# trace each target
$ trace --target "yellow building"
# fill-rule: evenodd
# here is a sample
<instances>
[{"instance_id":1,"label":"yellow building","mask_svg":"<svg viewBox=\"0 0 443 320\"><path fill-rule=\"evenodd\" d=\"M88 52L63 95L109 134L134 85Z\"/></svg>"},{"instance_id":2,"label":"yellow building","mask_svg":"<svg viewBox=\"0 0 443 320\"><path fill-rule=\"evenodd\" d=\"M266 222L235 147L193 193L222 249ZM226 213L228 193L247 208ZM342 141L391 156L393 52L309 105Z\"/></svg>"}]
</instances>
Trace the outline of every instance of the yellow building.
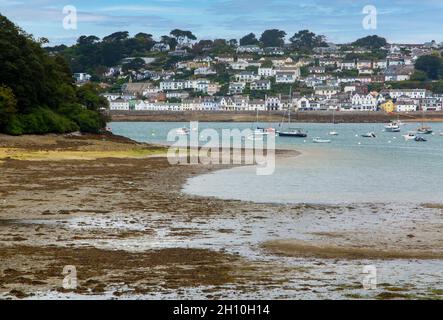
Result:
<instances>
[{"instance_id":1,"label":"yellow building","mask_svg":"<svg viewBox=\"0 0 443 320\"><path fill-rule=\"evenodd\" d=\"M382 110L383 110L388 113L391 113L395 111L395 105L392 100L388 100L387 102L381 105Z\"/></svg>"}]
</instances>

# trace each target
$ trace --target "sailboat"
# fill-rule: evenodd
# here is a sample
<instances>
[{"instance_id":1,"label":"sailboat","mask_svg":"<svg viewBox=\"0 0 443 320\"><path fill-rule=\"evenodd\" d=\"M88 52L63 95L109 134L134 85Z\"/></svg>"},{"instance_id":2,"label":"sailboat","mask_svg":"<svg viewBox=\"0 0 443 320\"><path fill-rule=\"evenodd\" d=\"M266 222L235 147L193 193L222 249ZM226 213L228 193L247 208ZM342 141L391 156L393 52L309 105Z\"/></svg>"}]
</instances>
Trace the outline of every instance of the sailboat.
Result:
<instances>
[{"instance_id":1,"label":"sailboat","mask_svg":"<svg viewBox=\"0 0 443 320\"><path fill-rule=\"evenodd\" d=\"M333 130L331 131L330 131L329 135L333 136L337 136L339 135L337 131ZM334 108L333 113L333 122L334 126L336 124L335 119L335 111L336 111Z\"/></svg>"},{"instance_id":2,"label":"sailboat","mask_svg":"<svg viewBox=\"0 0 443 320\"><path fill-rule=\"evenodd\" d=\"M307 137L307 133L303 132L303 130L299 128L292 128L290 127L291 123L291 107L288 107L288 130L284 131L277 131L277 134L281 137L305 138ZM286 113L286 110L283 116L282 123L280 123L280 127L282 127ZM292 102L292 86L290 89L290 95L289 95Z\"/></svg>"},{"instance_id":3,"label":"sailboat","mask_svg":"<svg viewBox=\"0 0 443 320\"><path fill-rule=\"evenodd\" d=\"M420 134L432 134L433 132L432 128L424 125L424 121L425 115L424 110L423 108L422 118L422 122L421 126L417 129L417 133Z\"/></svg>"},{"instance_id":4,"label":"sailboat","mask_svg":"<svg viewBox=\"0 0 443 320\"><path fill-rule=\"evenodd\" d=\"M281 137L288 137L301 138L305 138L307 137L307 133L303 132L303 130L298 128L290 128L289 126L288 130L284 131L278 131L278 135ZM291 123L291 112L289 108L288 110L288 124L290 127ZM280 127L282 127L283 121L282 122L280 125Z\"/></svg>"},{"instance_id":5,"label":"sailboat","mask_svg":"<svg viewBox=\"0 0 443 320\"><path fill-rule=\"evenodd\" d=\"M255 128L253 132L253 135L256 136L264 136L269 135L271 132L276 131L272 128L267 128L269 129L262 128L258 126L259 115L259 111L257 107L256 113L256 117Z\"/></svg>"}]
</instances>

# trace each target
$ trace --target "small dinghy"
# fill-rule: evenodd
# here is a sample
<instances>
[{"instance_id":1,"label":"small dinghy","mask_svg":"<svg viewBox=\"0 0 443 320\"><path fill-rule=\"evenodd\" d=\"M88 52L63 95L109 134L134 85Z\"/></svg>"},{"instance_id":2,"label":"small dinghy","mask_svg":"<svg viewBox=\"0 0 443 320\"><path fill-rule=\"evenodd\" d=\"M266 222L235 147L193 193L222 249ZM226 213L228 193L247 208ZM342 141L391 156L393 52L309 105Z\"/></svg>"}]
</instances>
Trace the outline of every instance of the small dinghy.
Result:
<instances>
[{"instance_id":1,"label":"small dinghy","mask_svg":"<svg viewBox=\"0 0 443 320\"><path fill-rule=\"evenodd\" d=\"M374 132L368 132L370 133L363 134L362 137L367 138L376 138L376 136Z\"/></svg>"},{"instance_id":2,"label":"small dinghy","mask_svg":"<svg viewBox=\"0 0 443 320\"><path fill-rule=\"evenodd\" d=\"M322 139L319 137L315 138L313 140L314 143L331 143L332 141L328 139Z\"/></svg>"}]
</instances>

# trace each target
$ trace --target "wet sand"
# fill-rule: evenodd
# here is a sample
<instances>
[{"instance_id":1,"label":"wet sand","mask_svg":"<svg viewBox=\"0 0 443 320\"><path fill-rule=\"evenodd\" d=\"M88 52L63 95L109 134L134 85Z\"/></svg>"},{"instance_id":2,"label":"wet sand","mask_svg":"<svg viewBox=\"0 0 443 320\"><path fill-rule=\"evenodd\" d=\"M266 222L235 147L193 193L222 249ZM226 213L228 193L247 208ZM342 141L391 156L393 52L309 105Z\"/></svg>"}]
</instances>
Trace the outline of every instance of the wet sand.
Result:
<instances>
[{"instance_id":1,"label":"wet sand","mask_svg":"<svg viewBox=\"0 0 443 320\"><path fill-rule=\"evenodd\" d=\"M0 137L0 296L6 298L209 298L277 298L281 299L316 298L442 298L441 274L443 210L437 205L395 208L382 204L346 206L331 206L259 204L199 197L183 194L182 189L188 178L228 167L224 166L172 166L162 155L165 148L140 144L115 136L62 137L58 136ZM361 283L361 267L369 261L383 269L396 264L405 276L382 282L378 291L364 292ZM77 267L79 287L68 292L62 288L63 268L69 264ZM424 281L419 277L408 277L408 272L428 274ZM281 151L278 156L297 156Z\"/></svg>"}]
</instances>

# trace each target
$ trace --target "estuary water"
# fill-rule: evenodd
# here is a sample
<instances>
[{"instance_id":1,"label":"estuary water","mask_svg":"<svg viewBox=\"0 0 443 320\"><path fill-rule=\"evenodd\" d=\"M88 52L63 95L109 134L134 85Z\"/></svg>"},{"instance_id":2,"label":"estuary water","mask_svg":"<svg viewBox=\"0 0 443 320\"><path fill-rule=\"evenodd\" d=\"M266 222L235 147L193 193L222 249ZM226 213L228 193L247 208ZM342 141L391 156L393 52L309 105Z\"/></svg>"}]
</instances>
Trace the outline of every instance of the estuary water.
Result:
<instances>
[{"instance_id":1,"label":"estuary water","mask_svg":"<svg viewBox=\"0 0 443 320\"><path fill-rule=\"evenodd\" d=\"M419 127L420 123L407 123L399 134L384 132L384 124L325 124L305 123L291 125L301 128L308 133L308 138L304 139L276 137L276 148L301 151L301 155L297 157L278 159L274 174L267 176L257 176L255 168L244 166L215 172L191 178L183 189L187 193L196 195L258 202L332 204L355 203L421 203L428 202L443 203L443 135L443 123L433 123L434 135L422 135L429 141L425 142L407 141L401 136ZM189 123L162 123L121 122L109 124L113 133L131 138L137 141L161 144L168 144L167 137L169 131L184 127L189 127ZM223 129L245 129L253 127L251 123L199 123L199 130L210 128L219 132ZM333 140L330 144L315 144L312 140L317 137ZM360 137L367 132L373 132L378 136L373 139ZM329 136L330 131L337 131L339 136ZM278 124L267 124L262 126L277 128Z\"/></svg>"}]
</instances>

